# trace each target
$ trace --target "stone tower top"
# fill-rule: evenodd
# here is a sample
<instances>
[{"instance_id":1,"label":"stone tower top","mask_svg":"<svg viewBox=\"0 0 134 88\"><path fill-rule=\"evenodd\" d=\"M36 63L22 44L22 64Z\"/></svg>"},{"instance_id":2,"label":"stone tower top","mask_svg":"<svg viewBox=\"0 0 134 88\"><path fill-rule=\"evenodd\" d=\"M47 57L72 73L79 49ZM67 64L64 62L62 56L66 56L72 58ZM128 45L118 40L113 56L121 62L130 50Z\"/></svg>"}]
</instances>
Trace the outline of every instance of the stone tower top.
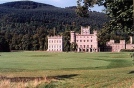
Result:
<instances>
[{"instance_id":1,"label":"stone tower top","mask_svg":"<svg viewBox=\"0 0 134 88\"><path fill-rule=\"evenodd\" d=\"M90 26L85 27L81 26L81 35L89 35L90 33Z\"/></svg>"}]
</instances>

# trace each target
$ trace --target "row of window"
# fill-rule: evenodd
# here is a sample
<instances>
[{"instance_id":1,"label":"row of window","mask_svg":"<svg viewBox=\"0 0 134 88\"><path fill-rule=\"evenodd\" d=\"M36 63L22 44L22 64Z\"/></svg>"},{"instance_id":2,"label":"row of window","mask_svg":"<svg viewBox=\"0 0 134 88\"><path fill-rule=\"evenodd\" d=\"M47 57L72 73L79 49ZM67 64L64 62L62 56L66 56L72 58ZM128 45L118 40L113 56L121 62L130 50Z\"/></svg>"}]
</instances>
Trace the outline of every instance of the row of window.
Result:
<instances>
[{"instance_id":1,"label":"row of window","mask_svg":"<svg viewBox=\"0 0 134 88\"><path fill-rule=\"evenodd\" d=\"M49 48L61 48L61 45L49 45Z\"/></svg>"},{"instance_id":2,"label":"row of window","mask_svg":"<svg viewBox=\"0 0 134 88\"><path fill-rule=\"evenodd\" d=\"M88 42L90 41L88 40L76 40L76 42ZM91 43L93 41L91 40L90 40Z\"/></svg>"},{"instance_id":3,"label":"row of window","mask_svg":"<svg viewBox=\"0 0 134 88\"><path fill-rule=\"evenodd\" d=\"M48 49L48 51L63 51L60 49Z\"/></svg>"},{"instance_id":4,"label":"row of window","mask_svg":"<svg viewBox=\"0 0 134 88\"><path fill-rule=\"evenodd\" d=\"M49 40L49 43L61 43L61 40Z\"/></svg>"},{"instance_id":5,"label":"row of window","mask_svg":"<svg viewBox=\"0 0 134 88\"><path fill-rule=\"evenodd\" d=\"M76 36L76 38L92 38L92 35L91 37L87 36Z\"/></svg>"},{"instance_id":6,"label":"row of window","mask_svg":"<svg viewBox=\"0 0 134 88\"><path fill-rule=\"evenodd\" d=\"M125 48L125 46L113 46L113 48L119 48L117 49L124 48Z\"/></svg>"},{"instance_id":7,"label":"row of window","mask_svg":"<svg viewBox=\"0 0 134 88\"><path fill-rule=\"evenodd\" d=\"M80 48L83 48L81 47L85 48L92 48L94 46L92 45L89 47L89 45L80 45Z\"/></svg>"},{"instance_id":8,"label":"row of window","mask_svg":"<svg viewBox=\"0 0 134 88\"><path fill-rule=\"evenodd\" d=\"M81 51L92 52L97 52L97 49L90 49L92 48L88 49L83 49L79 48L80 53Z\"/></svg>"}]
</instances>

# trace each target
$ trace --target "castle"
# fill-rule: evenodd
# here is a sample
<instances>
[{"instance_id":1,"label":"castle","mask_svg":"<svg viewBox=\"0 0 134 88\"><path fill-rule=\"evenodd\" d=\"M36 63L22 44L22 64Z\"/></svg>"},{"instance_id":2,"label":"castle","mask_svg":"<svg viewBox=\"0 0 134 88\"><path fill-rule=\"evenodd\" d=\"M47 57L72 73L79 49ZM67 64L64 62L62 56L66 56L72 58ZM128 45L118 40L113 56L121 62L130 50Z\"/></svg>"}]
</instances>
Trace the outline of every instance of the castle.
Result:
<instances>
[{"instance_id":1,"label":"castle","mask_svg":"<svg viewBox=\"0 0 134 88\"><path fill-rule=\"evenodd\" d=\"M93 31L93 33L90 32L90 26L86 27L81 27L81 32L80 34L73 31L70 31L70 43L76 43L77 45L77 52L100 52L100 48L98 47L97 32L98 31ZM120 43L115 43L115 41L113 40L109 40L111 41L107 42L106 46L109 47L110 47L108 51L115 52L120 52L121 49L134 49L134 45L133 43L134 37L130 36L130 44L126 44L125 41L126 40L120 40ZM63 50L63 37L61 36L51 36L49 37L48 38L48 50L46 51L55 51L62 52Z\"/></svg>"},{"instance_id":2,"label":"castle","mask_svg":"<svg viewBox=\"0 0 134 88\"><path fill-rule=\"evenodd\" d=\"M97 52L99 51L98 47L97 34L96 36L97 32L98 31L93 31L93 34L90 33L90 26L86 27L81 27L81 34L77 33L76 33L73 31L70 32L70 38L71 36L70 43L74 43L73 42L77 44L77 52ZM62 52L63 50L63 40L62 36L50 36L52 37L48 37L48 50L46 51L58 51Z\"/></svg>"},{"instance_id":3,"label":"castle","mask_svg":"<svg viewBox=\"0 0 134 88\"><path fill-rule=\"evenodd\" d=\"M71 39L69 40L71 40L70 43L71 43L75 42L77 45L77 52L98 52L99 51L98 47L97 32L98 31L93 31L93 34L91 34L90 30L90 26L86 27L81 27L81 34L77 33L76 33L73 31L70 32Z\"/></svg>"},{"instance_id":4,"label":"castle","mask_svg":"<svg viewBox=\"0 0 134 88\"><path fill-rule=\"evenodd\" d=\"M115 41L114 40L110 40L109 43L108 41L106 45L110 47L111 47L111 52L120 52L121 49L134 49L134 44L133 43L134 37L132 36L130 36L130 43L128 44L126 44L125 40L120 40L120 43L115 43Z\"/></svg>"}]
</instances>

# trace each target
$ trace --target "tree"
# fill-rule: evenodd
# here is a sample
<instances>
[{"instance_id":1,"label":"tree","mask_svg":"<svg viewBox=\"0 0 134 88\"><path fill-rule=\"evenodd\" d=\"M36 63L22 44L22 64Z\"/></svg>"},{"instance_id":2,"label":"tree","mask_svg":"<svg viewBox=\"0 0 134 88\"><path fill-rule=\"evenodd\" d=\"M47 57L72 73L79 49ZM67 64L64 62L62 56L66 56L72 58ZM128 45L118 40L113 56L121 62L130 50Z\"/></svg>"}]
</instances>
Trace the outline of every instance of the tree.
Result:
<instances>
[{"instance_id":1,"label":"tree","mask_svg":"<svg viewBox=\"0 0 134 88\"><path fill-rule=\"evenodd\" d=\"M6 41L4 37L0 35L0 52L9 52L10 50L8 42Z\"/></svg>"},{"instance_id":2,"label":"tree","mask_svg":"<svg viewBox=\"0 0 134 88\"><path fill-rule=\"evenodd\" d=\"M73 42L72 42L70 47L71 51L76 51L77 49L77 43Z\"/></svg>"},{"instance_id":3,"label":"tree","mask_svg":"<svg viewBox=\"0 0 134 88\"><path fill-rule=\"evenodd\" d=\"M71 32L67 31L63 33L63 51L67 51L66 52L70 51L70 45L71 47L70 40L70 33Z\"/></svg>"},{"instance_id":4,"label":"tree","mask_svg":"<svg viewBox=\"0 0 134 88\"><path fill-rule=\"evenodd\" d=\"M94 4L103 5L106 9L105 11L108 16L110 17L109 26L110 26L109 28L113 30L122 30L123 32L128 31L126 32L130 32L134 31L132 29L134 14L132 18L133 10L133 2L134 0L78 0L77 2L78 4L77 9L77 13L81 16L82 16L86 17L88 14L88 8L93 6ZM82 3L83 1L83 5L81 5Z\"/></svg>"}]
</instances>

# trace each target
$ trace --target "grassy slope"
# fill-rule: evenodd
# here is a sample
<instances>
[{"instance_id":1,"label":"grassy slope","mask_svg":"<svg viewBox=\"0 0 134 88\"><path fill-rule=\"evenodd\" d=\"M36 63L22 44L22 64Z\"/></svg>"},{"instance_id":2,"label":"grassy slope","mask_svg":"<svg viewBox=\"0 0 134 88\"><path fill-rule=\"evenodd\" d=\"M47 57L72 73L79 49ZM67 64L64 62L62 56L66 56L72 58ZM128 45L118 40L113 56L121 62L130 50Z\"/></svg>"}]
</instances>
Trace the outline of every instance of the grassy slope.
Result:
<instances>
[{"instance_id":1,"label":"grassy slope","mask_svg":"<svg viewBox=\"0 0 134 88\"><path fill-rule=\"evenodd\" d=\"M86 87L93 88L113 88L111 87L117 88L121 87L122 88L129 88L132 84L134 81L133 74L129 74L129 72L133 71L132 60L129 55L129 53L57 53L37 52L12 52L10 53L0 53L0 75L11 76L19 77L22 76L31 76L31 77L35 76L39 77L46 76L55 76L62 77L60 81L53 82L47 85L48 86L60 88L79 88L77 87L84 88L88 88Z\"/></svg>"}]
</instances>

